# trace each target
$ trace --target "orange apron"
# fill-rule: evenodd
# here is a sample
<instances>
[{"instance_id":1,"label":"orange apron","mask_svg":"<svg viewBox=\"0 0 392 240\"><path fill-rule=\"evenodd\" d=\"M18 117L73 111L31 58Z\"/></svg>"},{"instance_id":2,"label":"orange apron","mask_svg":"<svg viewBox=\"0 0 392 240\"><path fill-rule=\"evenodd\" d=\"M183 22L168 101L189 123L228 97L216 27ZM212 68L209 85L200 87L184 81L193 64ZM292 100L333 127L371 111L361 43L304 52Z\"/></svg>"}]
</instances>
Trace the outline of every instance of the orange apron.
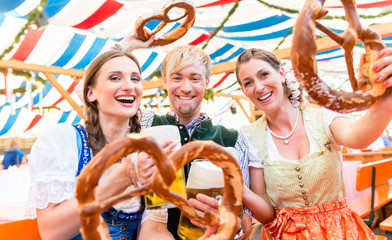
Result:
<instances>
[{"instance_id":1,"label":"orange apron","mask_svg":"<svg viewBox=\"0 0 392 240\"><path fill-rule=\"evenodd\" d=\"M284 208L276 210L276 216L275 220L264 226L260 240L278 240L282 239L287 240L313 239L318 240L331 240L362 239L367 240L376 238L372 231L368 227L357 214L349 209L345 199L337 201L301 208Z\"/></svg>"}]
</instances>

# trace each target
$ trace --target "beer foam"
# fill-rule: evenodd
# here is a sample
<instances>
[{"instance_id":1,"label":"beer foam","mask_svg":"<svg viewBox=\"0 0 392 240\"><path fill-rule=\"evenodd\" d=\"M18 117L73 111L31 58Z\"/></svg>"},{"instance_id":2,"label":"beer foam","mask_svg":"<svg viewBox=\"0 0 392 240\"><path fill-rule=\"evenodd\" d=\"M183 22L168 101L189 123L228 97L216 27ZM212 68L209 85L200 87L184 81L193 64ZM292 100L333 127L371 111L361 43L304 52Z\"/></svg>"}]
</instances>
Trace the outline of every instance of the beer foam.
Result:
<instances>
[{"instance_id":1,"label":"beer foam","mask_svg":"<svg viewBox=\"0 0 392 240\"><path fill-rule=\"evenodd\" d=\"M234 157L238 164L240 164L239 155L238 151L233 147L225 147L225 150Z\"/></svg>"},{"instance_id":2,"label":"beer foam","mask_svg":"<svg viewBox=\"0 0 392 240\"><path fill-rule=\"evenodd\" d=\"M187 183L187 188L201 189L222 188L224 187L224 180L223 173L222 169L218 167L211 162L207 160L195 160L192 164L190 170Z\"/></svg>"},{"instance_id":3,"label":"beer foam","mask_svg":"<svg viewBox=\"0 0 392 240\"><path fill-rule=\"evenodd\" d=\"M173 152L176 151L181 148L181 139L179 131L177 126L171 125L162 125L158 126L154 126L142 129L140 133L147 136L151 136L160 144L161 144L166 140L170 140L177 143L176 147L173 150Z\"/></svg>"}]
</instances>

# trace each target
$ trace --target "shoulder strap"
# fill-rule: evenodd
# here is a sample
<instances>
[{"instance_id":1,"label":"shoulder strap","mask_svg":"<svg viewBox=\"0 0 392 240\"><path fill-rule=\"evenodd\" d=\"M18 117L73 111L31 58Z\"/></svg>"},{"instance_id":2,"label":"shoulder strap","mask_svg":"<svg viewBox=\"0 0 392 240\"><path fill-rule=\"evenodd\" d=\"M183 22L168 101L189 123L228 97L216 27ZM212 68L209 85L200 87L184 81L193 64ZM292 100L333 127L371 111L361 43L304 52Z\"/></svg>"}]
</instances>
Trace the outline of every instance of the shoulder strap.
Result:
<instances>
[{"instance_id":1,"label":"shoulder strap","mask_svg":"<svg viewBox=\"0 0 392 240\"><path fill-rule=\"evenodd\" d=\"M263 116L253 123L248 126L248 130L250 135L250 139L252 142L254 146L258 151L259 156L263 164L264 164L267 158L267 152L268 154L266 143L266 133L267 121L265 115L263 115Z\"/></svg>"},{"instance_id":2,"label":"shoulder strap","mask_svg":"<svg viewBox=\"0 0 392 240\"><path fill-rule=\"evenodd\" d=\"M78 176L83 168L86 166L91 159L91 150L88 144L87 139L87 133L83 126L79 124L73 124L74 127L77 133L77 141L79 152L79 157L78 170L76 176Z\"/></svg>"},{"instance_id":3,"label":"shoulder strap","mask_svg":"<svg viewBox=\"0 0 392 240\"><path fill-rule=\"evenodd\" d=\"M303 111L304 120L306 123L310 132L311 136L318 142L322 149L326 149L330 150L330 146L331 144L329 140L325 130L324 121L321 108L305 108Z\"/></svg>"}]
</instances>

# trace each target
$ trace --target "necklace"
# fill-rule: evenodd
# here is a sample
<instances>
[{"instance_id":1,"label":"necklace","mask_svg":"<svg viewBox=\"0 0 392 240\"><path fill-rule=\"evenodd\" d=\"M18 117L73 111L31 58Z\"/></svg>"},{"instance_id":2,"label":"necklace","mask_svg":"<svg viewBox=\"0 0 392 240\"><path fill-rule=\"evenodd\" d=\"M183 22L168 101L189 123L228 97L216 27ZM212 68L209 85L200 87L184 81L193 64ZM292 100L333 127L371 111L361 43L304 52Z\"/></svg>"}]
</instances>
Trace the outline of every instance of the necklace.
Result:
<instances>
[{"instance_id":1,"label":"necklace","mask_svg":"<svg viewBox=\"0 0 392 240\"><path fill-rule=\"evenodd\" d=\"M288 138L290 138L294 132L297 126L299 117L299 110L297 107L297 115L296 120L294 124L294 126L290 133L289 134L285 136L281 136L276 134L270 129L271 134L275 137L279 139L280 139L284 140L284 144L289 144L289 142Z\"/></svg>"}]
</instances>

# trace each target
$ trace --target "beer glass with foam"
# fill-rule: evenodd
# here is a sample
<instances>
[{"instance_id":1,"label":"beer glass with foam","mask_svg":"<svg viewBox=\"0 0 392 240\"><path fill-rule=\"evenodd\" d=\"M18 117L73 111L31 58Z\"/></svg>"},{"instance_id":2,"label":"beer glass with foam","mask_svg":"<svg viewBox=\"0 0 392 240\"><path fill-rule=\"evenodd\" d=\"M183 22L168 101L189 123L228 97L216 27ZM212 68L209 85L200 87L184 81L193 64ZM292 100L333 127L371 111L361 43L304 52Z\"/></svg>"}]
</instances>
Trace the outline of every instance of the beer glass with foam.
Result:
<instances>
[{"instance_id":1,"label":"beer glass with foam","mask_svg":"<svg viewBox=\"0 0 392 240\"><path fill-rule=\"evenodd\" d=\"M223 173L222 169L207 160L194 160L191 166L186 187L188 199L195 198L198 193L202 193L209 196L213 197L219 201L223 196L224 186L224 182ZM188 218L183 214L181 214L178 229L178 234L182 239L187 240L199 239L204 233L205 229L200 228L192 224Z\"/></svg>"},{"instance_id":2,"label":"beer glass with foam","mask_svg":"<svg viewBox=\"0 0 392 240\"><path fill-rule=\"evenodd\" d=\"M224 177L222 169L218 167L210 161L201 159L197 159L193 161L189 172L186 190L188 199L195 198L198 193L201 193L211 197L213 197L219 201L222 199L224 190ZM205 233L205 229L200 228L191 223L189 219L183 214L181 214L177 234L184 240L197 240ZM229 153L239 162L239 158L238 153L236 149L232 147L225 147L226 151Z\"/></svg>"},{"instance_id":3,"label":"beer glass with foam","mask_svg":"<svg viewBox=\"0 0 392 240\"><path fill-rule=\"evenodd\" d=\"M141 134L154 137L159 144L166 140L171 140L177 143L177 146L171 151L173 152L177 151L181 146L181 140L179 131L177 126L167 125L162 125L160 126L155 126L147 128L141 130ZM146 209L159 209L166 208L175 207L175 205L159 197L154 193L150 193L145 196L146 202ZM182 167L176 174L175 179L169 189L181 195L185 198L187 197L186 194L184 172Z\"/></svg>"}]
</instances>

